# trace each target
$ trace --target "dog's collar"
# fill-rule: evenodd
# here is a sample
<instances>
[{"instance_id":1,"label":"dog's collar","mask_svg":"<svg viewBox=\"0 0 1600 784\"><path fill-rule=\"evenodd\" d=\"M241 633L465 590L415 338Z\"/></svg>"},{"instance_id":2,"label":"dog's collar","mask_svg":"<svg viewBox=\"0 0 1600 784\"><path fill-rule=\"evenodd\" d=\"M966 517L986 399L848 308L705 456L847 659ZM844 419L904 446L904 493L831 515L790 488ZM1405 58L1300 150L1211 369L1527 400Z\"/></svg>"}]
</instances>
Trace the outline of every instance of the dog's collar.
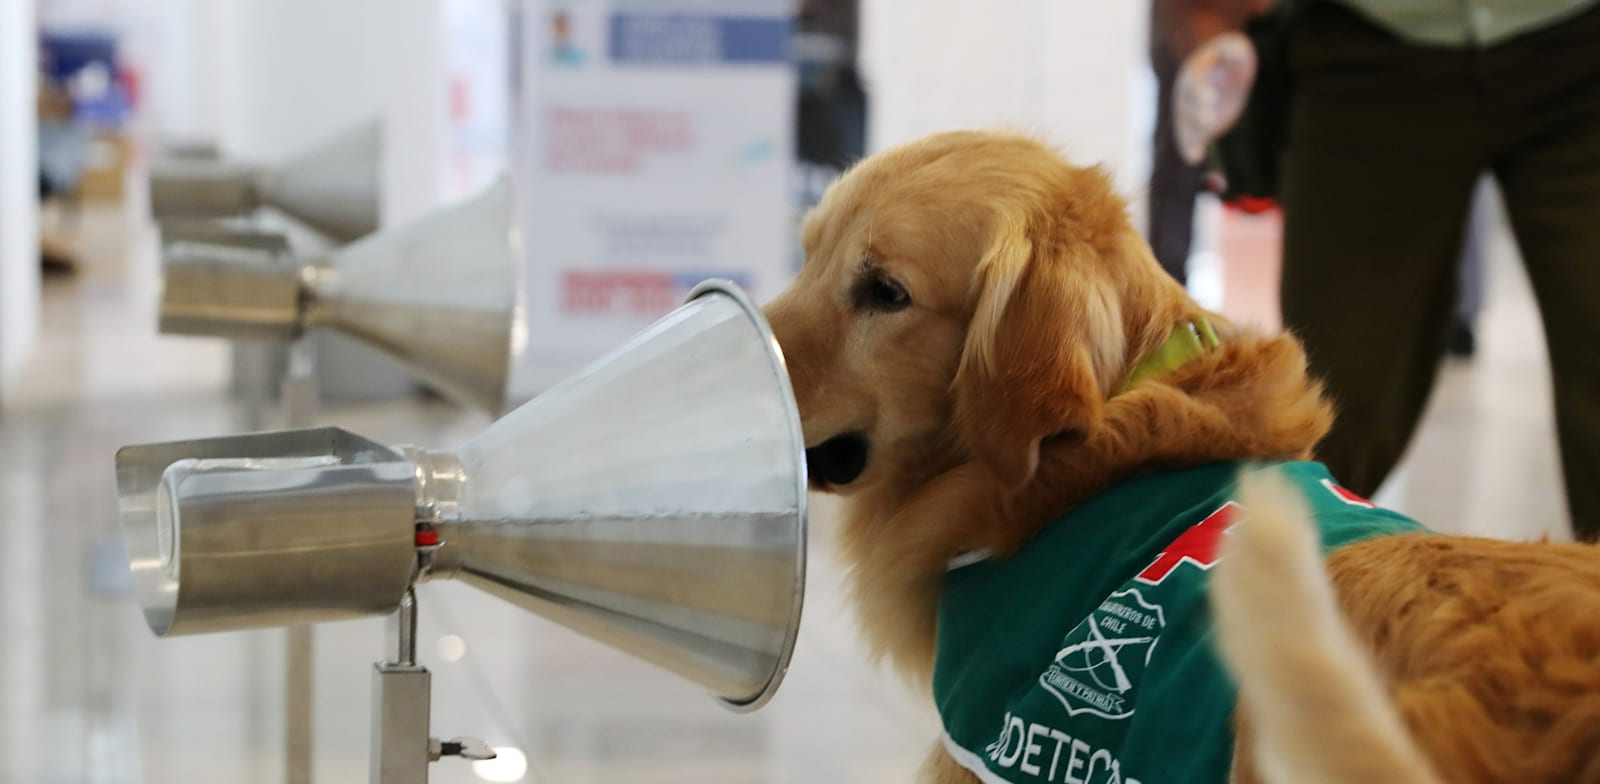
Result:
<instances>
[{"instance_id":1,"label":"dog's collar","mask_svg":"<svg viewBox=\"0 0 1600 784\"><path fill-rule=\"evenodd\" d=\"M1178 322L1165 342L1143 358L1130 374L1119 392L1125 392L1144 379L1173 370L1220 346L1220 341L1208 319L1202 318Z\"/></svg>"}]
</instances>

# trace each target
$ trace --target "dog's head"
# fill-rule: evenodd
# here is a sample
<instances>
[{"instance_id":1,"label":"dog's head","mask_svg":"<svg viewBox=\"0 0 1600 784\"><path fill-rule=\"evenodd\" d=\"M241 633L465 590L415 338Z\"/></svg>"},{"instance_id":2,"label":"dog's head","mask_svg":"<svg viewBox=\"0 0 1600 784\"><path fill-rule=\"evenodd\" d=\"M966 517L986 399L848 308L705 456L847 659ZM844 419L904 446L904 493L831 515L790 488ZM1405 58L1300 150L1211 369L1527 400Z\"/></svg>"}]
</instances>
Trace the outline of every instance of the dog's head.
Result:
<instances>
[{"instance_id":1,"label":"dog's head","mask_svg":"<svg viewBox=\"0 0 1600 784\"><path fill-rule=\"evenodd\" d=\"M813 485L843 494L885 484L908 487L953 464L981 461L1004 486L1020 486L1033 476L1042 440L1080 436L1096 425L1102 407L1141 355L1159 345L1193 304L1157 266L1102 171L1071 166L1052 150L1023 136L963 131L933 136L870 158L839 180L808 217L804 226L805 266L793 284L765 309L786 356L803 423Z\"/></svg>"}]
</instances>

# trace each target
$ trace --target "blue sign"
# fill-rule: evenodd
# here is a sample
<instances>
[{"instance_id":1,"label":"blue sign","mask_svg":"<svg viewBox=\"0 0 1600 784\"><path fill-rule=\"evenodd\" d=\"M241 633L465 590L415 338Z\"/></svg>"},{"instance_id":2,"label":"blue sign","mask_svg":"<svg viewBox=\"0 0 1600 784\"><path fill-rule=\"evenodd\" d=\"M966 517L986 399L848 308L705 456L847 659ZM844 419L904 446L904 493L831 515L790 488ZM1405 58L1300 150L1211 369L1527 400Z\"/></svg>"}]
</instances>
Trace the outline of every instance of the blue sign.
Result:
<instances>
[{"instance_id":1,"label":"blue sign","mask_svg":"<svg viewBox=\"0 0 1600 784\"><path fill-rule=\"evenodd\" d=\"M670 65L788 64L791 22L787 18L668 14L613 13L609 21L610 58L617 64Z\"/></svg>"}]
</instances>

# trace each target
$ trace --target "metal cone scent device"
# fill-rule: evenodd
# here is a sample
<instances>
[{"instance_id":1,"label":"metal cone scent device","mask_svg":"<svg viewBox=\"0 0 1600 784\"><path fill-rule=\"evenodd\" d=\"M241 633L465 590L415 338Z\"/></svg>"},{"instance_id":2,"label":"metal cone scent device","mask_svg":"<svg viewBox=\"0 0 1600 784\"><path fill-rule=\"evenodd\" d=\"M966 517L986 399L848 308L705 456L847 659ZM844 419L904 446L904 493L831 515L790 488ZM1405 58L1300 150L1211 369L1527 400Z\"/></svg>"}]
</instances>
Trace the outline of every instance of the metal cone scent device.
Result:
<instances>
[{"instance_id":1,"label":"metal cone scent device","mask_svg":"<svg viewBox=\"0 0 1600 784\"><path fill-rule=\"evenodd\" d=\"M259 166L227 161L190 158L162 161L154 166L150 176L150 197L153 216L162 223L171 218L242 216L265 207L273 208L337 241L345 243L375 231L379 224L379 169L382 151L381 125L374 122L347 132L328 142L274 166Z\"/></svg>"},{"instance_id":2,"label":"metal cone scent device","mask_svg":"<svg viewBox=\"0 0 1600 784\"><path fill-rule=\"evenodd\" d=\"M169 241L163 260L164 283L158 326L162 333L290 341L315 326L338 330L396 358L423 379L459 401L497 414L502 411L520 288L520 252L517 246L512 187L504 178L481 195L463 204L440 210L398 229L368 236L321 259L302 259L245 235L207 238L200 229L184 223L177 241Z\"/></svg>"},{"instance_id":3,"label":"metal cone scent device","mask_svg":"<svg viewBox=\"0 0 1600 784\"><path fill-rule=\"evenodd\" d=\"M433 559L433 573L461 580L653 663L700 685L734 708L751 709L765 703L779 685L797 633L803 590L806 483L803 436L780 351L758 309L731 284L710 284L679 309L576 376L515 411L452 454L432 460L431 506L439 510L444 545Z\"/></svg>"},{"instance_id":4,"label":"metal cone scent device","mask_svg":"<svg viewBox=\"0 0 1600 784\"><path fill-rule=\"evenodd\" d=\"M229 224L218 220L190 218L168 220L161 225L161 244L166 248L180 245L193 244L260 251L268 254L287 255L291 249L287 236L281 232L257 229L252 227Z\"/></svg>"},{"instance_id":5,"label":"metal cone scent device","mask_svg":"<svg viewBox=\"0 0 1600 784\"><path fill-rule=\"evenodd\" d=\"M394 612L416 582L457 579L695 682L734 710L751 710L767 702L782 681L797 633L803 595L806 485L801 431L782 356L759 311L733 284L711 282L696 290L687 303L612 353L503 418L454 452L385 447L334 427L126 447L117 456L121 510L138 598L151 628L160 635L278 626Z\"/></svg>"},{"instance_id":6,"label":"metal cone scent device","mask_svg":"<svg viewBox=\"0 0 1600 784\"><path fill-rule=\"evenodd\" d=\"M413 543L414 475L401 453L336 428L320 428L127 447L117 454L119 508L136 595L150 628L160 636L270 627L362 617L392 611L411 582L416 555Z\"/></svg>"}]
</instances>

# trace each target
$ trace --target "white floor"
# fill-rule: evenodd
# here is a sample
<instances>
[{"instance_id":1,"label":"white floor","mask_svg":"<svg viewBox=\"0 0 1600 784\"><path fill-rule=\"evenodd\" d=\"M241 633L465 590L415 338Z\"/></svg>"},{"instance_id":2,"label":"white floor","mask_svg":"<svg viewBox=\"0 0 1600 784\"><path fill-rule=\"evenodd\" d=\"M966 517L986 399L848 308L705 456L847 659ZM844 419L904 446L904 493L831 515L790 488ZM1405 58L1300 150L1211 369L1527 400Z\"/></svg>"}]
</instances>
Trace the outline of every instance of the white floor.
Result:
<instances>
[{"instance_id":1,"label":"white floor","mask_svg":"<svg viewBox=\"0 0 1600 784\"><path fill-rule=\"evenodd\" d=\"M226 395L228 350L218 341L156 337L152 306L157 289L152 230L117 211L94 210L85 218L87 265L77 277L48 284L44 343L19 393L0 415L0 537L4 545L0 597L0 782L276 782L282 780L282 632L243 633L164 640L153 639L123 592L125 568L117 538L112 455L123 444L229 432L241 428L244 414ZM709 699L618 654L462 586L432 585L422 590L423 663L434 671L434 729L441 736L472 735L525 752L532 782L876 782L905 780L933 737L933 725L918 700L864 662L841 600L839 569L829 556L827 504L820 504L803 632L786 686L770 707L749 717L727 714ZM1526 287L1503 244L1496 252L1479 360L1447 368L1424 434L1384 499L1442 529L1520 537L1564 529L1541 340ZM352 782L366 779L370 664L383 649L381 620L326 625L317 629L316 781ZM450 446L483 425L483 420L441 404L405 403L328 408L323 419L389 442ZM433 765L433 782L479 781L468 764L449 760Z\"/></svg>"}]
</instances>

